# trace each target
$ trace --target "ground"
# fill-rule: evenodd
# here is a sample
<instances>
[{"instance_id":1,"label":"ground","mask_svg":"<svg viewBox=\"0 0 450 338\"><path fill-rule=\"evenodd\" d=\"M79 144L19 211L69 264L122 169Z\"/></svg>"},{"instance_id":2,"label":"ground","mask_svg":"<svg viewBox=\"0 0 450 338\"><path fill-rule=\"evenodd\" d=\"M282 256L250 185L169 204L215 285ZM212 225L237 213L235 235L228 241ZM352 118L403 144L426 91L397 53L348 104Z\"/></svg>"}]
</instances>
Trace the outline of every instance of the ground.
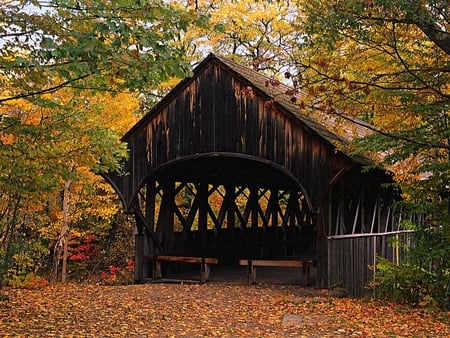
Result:
<instances>
[{"instance_id":1,"label":"ground","mask_svg":"<svg viewBox=\"0 0 450 338\"><path fill-rule=\"evenodd\" d=\"M204 284L192 283L158 283L123 286L106 286L79 284L51 285L39 290L5 289L1 291L0 312L0 336L7 337L219 337L450 337L448 314L415 309L407 306L364 299L334 298L327 292L310 287L305 288L295 285L265 283L249 286L244 283L213 282Z\"/></svg>"}]
</instances>

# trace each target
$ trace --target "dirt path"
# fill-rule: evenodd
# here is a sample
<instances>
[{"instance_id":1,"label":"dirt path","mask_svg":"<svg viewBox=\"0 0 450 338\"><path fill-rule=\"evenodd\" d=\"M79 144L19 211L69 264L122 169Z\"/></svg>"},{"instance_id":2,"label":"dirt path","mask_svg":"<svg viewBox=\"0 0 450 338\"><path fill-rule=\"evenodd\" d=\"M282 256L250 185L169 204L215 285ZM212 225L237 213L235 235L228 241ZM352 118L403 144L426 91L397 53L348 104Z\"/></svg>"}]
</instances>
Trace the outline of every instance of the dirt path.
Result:
<instances>
[{"instance_id":1,"label":"dirt path","mask_svg":"<svg viewBox=\"0 0 450 338\"><path fill-rule=\"evenodd\" d=\"M2 294L10 300L0 302L0 336L49 337L256 337L450 337L449 325L443 320L444 315L416 310L400 305L352 299L335 299L318 290L290 285L261 284L253 286L216 282L204 284L153 284L124 286L66 285L54 285L41 290L4 290Z\"/></svg>"}]
</instances>

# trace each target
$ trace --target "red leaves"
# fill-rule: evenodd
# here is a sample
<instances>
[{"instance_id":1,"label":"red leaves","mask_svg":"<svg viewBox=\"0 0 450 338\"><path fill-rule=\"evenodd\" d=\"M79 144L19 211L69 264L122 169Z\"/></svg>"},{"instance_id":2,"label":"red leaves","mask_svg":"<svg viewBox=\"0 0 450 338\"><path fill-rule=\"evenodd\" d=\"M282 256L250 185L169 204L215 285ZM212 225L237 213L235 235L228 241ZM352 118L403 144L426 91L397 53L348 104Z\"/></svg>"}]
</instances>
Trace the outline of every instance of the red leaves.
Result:
<instances>
[{"instance_id":1,"label":"red leaves","mask_svg":"<svg viewBox=\"0 0 450 338\"><path fill-rule=\"evenodd\" d=\"M101 251L102 247L100 244L96 244L97 239L95 235L90 235L85 238L83 243L79 244L75 249L75 253L69 256L69 260L72 261L87 261L89 260L96 255Z\"/></svg>"},{"instance_id":2,"label":"red leaves","mask_svg":"<svg viewBox=\"0 0 450 338\"><path fill-rule=\"evenodd\" d=\"M134 267L135 265L133 260L129 259L126 266L122 268L122 267L113 266L113 265L109 266L109 271L101 271L102 284L111 285L118 285L129 284L133 281L134 275Z\"/></svg>"}]
</instances>

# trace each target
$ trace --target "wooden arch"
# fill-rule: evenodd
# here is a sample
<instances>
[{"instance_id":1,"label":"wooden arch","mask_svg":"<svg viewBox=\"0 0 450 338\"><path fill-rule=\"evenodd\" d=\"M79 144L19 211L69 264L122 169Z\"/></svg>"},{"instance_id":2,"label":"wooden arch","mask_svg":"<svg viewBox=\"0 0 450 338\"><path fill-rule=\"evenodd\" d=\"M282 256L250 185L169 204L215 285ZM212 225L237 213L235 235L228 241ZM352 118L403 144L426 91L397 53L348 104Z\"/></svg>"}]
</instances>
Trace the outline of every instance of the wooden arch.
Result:
<instances>
[{"instance_id":1,"label":"wooden arch","mask_svg":"<svg viewBox=\"0 0 450 338\"><path fill-rule=\"evenodd\" d=\"M193 182L200 182L219 183L224 184L231 183L242 185L272 187L297 190L304 196L308 209L313 210L311 199L303 186L295 176L283 167L269 160L245 154L226 152L217 152L213 153L206 153L193 155L179 158L175 160L169 161L153 170L145 177L134 195L136 198L141 186L154 177L161 177L165 180L182 181L187 179Z\"/></svg>"}]
</instances>

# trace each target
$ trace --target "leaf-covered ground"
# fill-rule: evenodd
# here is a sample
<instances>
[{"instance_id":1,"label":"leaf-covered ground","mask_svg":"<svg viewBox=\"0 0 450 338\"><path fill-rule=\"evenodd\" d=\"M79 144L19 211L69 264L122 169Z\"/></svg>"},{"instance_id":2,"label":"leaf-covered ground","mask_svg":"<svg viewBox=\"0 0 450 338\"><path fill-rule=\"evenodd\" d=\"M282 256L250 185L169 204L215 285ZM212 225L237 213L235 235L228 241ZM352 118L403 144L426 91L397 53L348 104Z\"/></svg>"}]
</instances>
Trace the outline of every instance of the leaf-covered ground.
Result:
<instances>
[{"instance_id":1,"label":"leaf-covered ground","mask_svg":"<svg viewBox=\"0 0 450 338\"><path fill-rule=\"evenodd\" d=\"M223 283L191 284L159 284L120 286L103 286L74 284L49 286L41 290L7 289L2 291L3 298L9 299L0 301L0 336L43 337L255 337L449 337L450 331L447 314L428 312L394 304L357 299L341 298L332 298L324 292L290 285L261 285L252 286Z\"/></svg>"}]
</instances>

